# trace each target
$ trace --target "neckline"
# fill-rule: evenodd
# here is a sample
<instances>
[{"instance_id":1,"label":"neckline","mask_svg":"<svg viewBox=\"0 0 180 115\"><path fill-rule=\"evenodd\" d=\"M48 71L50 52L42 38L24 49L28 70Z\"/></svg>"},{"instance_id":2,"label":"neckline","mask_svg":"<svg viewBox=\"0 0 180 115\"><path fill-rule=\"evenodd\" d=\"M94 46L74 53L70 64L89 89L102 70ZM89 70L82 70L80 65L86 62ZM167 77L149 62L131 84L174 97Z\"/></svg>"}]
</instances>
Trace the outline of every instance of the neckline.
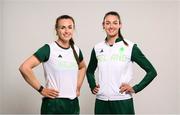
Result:
<instances>
[{"instance_id":1,"label":"neckline","mask_svg":"<svg viewBox=\"0 0 180 115\"><path fill-rule=\"evenodd\" d=\"M122 38L118 37L117 39L116 37L115 43L122 41ZM108 39L106 36L105 40L107 43L107 39Z\"/></svg>"},{"instance_id":2,"label":"neckline","mask_svg":"<svg viewBox=\"0 0 180 115\"><path fill-rule=\"evenodd\" d=\"M64 47L57 43L59 42L55 41L56 44L61 48L66 50L70 48L70 46L67 48Z\"/></svg>"}]
</instances>

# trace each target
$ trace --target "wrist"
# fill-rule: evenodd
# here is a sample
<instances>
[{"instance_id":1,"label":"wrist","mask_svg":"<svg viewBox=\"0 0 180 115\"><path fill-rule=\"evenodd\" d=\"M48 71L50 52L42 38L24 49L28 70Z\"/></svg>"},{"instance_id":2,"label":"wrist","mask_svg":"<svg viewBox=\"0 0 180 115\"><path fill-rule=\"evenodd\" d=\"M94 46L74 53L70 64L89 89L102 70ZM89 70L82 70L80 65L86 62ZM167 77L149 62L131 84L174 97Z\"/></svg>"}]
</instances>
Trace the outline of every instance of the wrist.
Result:
<instances>
[{"instance_id":1,"label":"wrist","mask_svg":"<svg viewBox=\"0 0 180 115\"><path fill-rule=\"evenodd\" d=\"M42 85L41 85L39 89L37 90L40 94L44 88Z\"/></svg>"}]
</instances>

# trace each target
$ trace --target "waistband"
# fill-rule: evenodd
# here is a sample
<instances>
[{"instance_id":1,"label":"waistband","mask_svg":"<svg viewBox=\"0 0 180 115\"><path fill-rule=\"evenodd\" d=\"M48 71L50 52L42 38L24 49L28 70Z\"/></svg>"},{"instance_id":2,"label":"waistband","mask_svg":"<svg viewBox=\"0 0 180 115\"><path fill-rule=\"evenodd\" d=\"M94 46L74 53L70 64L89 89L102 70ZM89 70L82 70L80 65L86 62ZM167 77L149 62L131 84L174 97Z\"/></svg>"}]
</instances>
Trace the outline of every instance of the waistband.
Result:
<instances>
[{"instance_id":1,"label":"waistband","mask_svg":"<svg viewBox=\"0 0 180 115\"><path fill-rule=\"evenodd\" d=\"M55 98L43 97L42 100L70 100L71 101L78 100L78 97L73 98L75 99L67 98Z\"/></svg>"},{"instance_id":2,"label":"waistband","mask_svg":"<svg viewBox=\"0 0 180 115\"><path fill-rule=\"evenodd\" d=\"M126 95L112 96L98 95L96 97L97 99L106 101L110 100L111 101L120 100L124 100L132 98L132 95L128 94L124 94Z\"/></svg>"}]
</instances>

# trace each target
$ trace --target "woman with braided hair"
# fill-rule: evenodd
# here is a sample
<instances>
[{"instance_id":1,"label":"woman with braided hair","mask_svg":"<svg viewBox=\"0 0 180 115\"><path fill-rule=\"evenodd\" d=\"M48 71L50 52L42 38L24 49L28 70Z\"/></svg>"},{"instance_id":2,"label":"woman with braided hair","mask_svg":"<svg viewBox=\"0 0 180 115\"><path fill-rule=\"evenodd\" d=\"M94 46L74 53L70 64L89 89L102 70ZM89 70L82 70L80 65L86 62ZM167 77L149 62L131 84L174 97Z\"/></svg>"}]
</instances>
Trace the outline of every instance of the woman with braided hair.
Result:
<instances>
[{"instance_id":1,"label":"woman with braided hair","mask_svg":"<svg viewBox=\"0 0 180 115\"><path fill-rule=\"evenodd\" d=\"M157 74L155 69L151 63L148 60L137 46L137 45L132 42L128 40L123 38L120 31L122 25L119 14L115 11L111 11L106 13L104 17L102 25L107 35L104 41L95 45L91 53L91 57L89 63L86 74L89 85L92 93L96 95L95 110L95 114L135 114L133 102L132 93L137 93L143 89L155 78ZM130 85L130 80L131 82L133 76L132 71L132 62L136 62L142 69L146 71L146 74L142 80L137 84L133 86ZM98 77L96 82L95 77L94 74L97 67L98 69Z\"/></svg>"},{"instance_id":2,"label":"woman with braided hair","mask_svg":"<svg viewBox=\"0 0 180 115\"><path fill-rule=\"evenodd\" d=\"M72 39L75 27L75 23L74 20L71 16L66 15L62 15L56 19L55 29L57 33L58 39L52 43L46 44L38 50L29 58L21 65L19 69L26 82L32 86L35 89L43 96L41 110L41 114L79 114L80 110L78 98L79 94L80 96L80 91L85 75L86 67L81 50L75 45L73 39ZM36 77L32 70L34 68L40 64L41 62L43 65L45 79L46 83L45 86L42 86Z\"/></svg>"}]
</instances>

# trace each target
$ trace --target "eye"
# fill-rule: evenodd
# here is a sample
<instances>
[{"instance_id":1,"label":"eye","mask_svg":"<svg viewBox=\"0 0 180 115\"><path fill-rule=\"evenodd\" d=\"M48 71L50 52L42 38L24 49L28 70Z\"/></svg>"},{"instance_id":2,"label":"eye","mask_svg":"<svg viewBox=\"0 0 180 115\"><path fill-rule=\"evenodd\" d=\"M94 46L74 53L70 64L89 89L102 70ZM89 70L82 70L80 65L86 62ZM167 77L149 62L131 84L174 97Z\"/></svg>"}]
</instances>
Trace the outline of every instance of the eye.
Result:
<instances>
[{"instance_id":1,"label":"eye","mask_svg":"<svg viewBox=\"0 0 180 115\"><path fill-rule=\"evenodd\" d=\"M60 29L65 29L65 26L61 26Z\"/></svg>"},{"instance_id":2,"label":"eye","mask_svg":"<svg viewBox=\"0 0 180 115\"><path fill-rule=\"evenodd\" d=\"M107 22L104 24L108 25L111 23L109 22Z\"/></svg>"},{"instance_id":3,"label":"eye","mask_svg":"<svg viewBox=\"0 0 180 115\"><path fill-rule=\"evenodd\" d=\"M119 23L116 21L112 23L115 25L117 25Z\"/></svg>"},{"instance_id":4,"label":"eye","mask_svg":"<svg viewBox=\"0 0 180 115\"><path fill-rule=\"evenodd\" d=\"M57 29L65 29L65 26L58 26Z\"/></svg>"},{"instance_id":5,"label":"eye","mask_svg":"<svg viewBox=\"0 0 180 115\"><path fill-rule=\"evenodd\" d=\"M73 29L72 25L71 25L67 27L69 28L67 29Z\"/></svg>"}]
</instances>

